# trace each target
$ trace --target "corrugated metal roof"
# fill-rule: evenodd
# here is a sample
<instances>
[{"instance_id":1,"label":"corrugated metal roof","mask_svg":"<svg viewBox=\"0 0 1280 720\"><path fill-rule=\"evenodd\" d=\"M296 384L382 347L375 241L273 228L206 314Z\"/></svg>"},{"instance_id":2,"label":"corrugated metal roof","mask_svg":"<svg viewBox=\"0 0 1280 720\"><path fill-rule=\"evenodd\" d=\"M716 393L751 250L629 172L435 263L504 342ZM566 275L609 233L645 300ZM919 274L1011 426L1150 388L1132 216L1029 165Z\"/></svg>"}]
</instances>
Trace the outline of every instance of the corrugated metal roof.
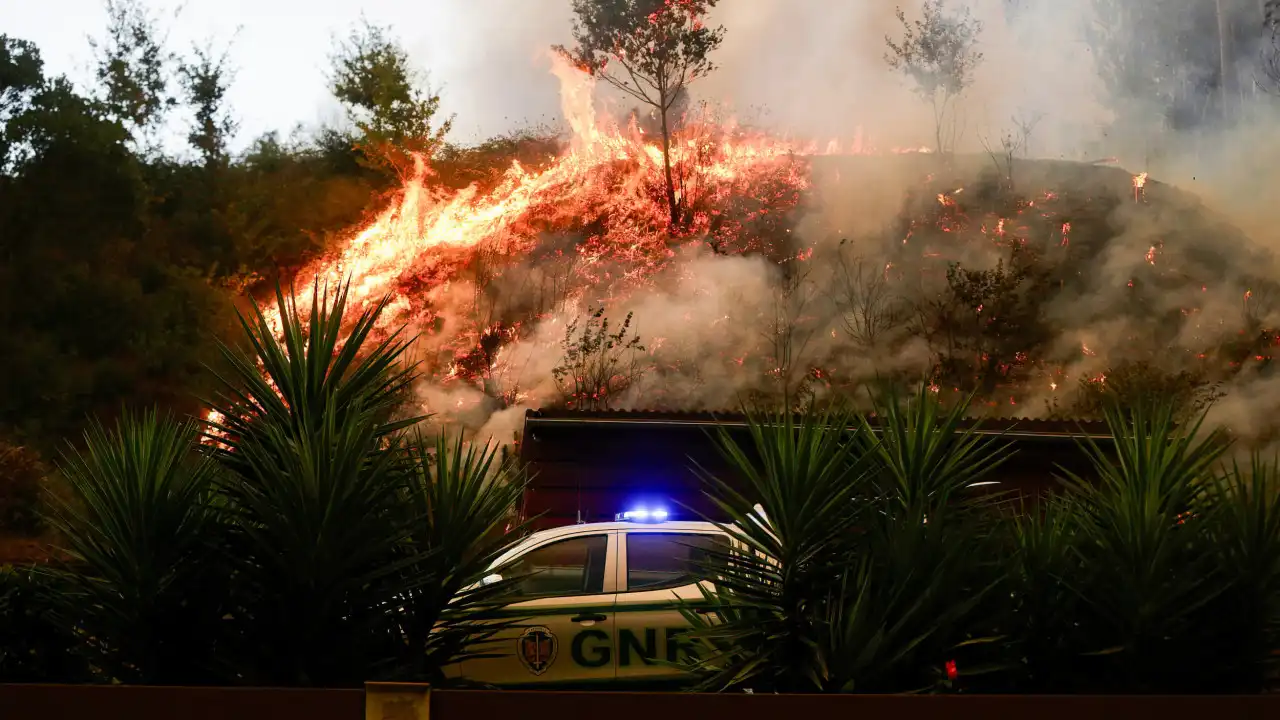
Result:
<instances>
[{"instance_id":1,"label":"corrugated metal roof","mask_svg":"<svg viewBox=\"0 0 1280 720\"><path fill-rule=\"evenodd\" d=\"M577 410L558 408L526 410L526 426L577 425L620 425L687 426L744 425L747 417L738 410L712 411L606 410ZM1092 420L1042 419L1003 416L999 417L977 417L966 421L965 426L979 425L983 433L999 434L1010 437L1086 437L1108 440L1111 436L1105 423Z\"/></svg>"}]
</instances>

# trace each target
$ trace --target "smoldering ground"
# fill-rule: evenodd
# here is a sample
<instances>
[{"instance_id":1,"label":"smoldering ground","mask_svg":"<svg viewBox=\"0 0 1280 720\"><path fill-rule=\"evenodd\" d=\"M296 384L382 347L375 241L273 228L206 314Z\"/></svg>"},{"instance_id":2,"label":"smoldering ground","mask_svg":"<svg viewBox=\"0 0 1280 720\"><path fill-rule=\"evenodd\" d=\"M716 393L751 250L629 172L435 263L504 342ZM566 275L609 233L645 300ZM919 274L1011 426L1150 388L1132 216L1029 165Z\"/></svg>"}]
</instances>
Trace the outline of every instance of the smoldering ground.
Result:
<instances>
[{"instance_id":1,"label":"smoldering ground","mask_svg":"<svg viewBox=\"0 0 1280 720\"><path fill-rule=\"evenodd\" d=\"M979 47L985 57L954 114L957 156L949 161L926 155L814 159L804 201L790 216L787 259L716 254L694 238L673 248L675 256L661 271L637 286L600 284L572 294L509 336L485 379L422 383L423 408L444 413L485 435L507 440L517 428L524 409L563 400L551 371L564 360L564 328L591 307L605 306L615 326L629 313L646 350L633 358L647 370L618 388L610 407L726 408L748 395L840 392L886 374L938 382L944 354L1009 352L1010 378L988 383L986 413L1029 416L1069 412L1077 395L1121 362L1145 363L1166 374L1192 372L1221 394L1212 415L1246 435L1269 434L1269 399L1280 395L1269 374L1267 349L1233 360L1221 347L1263 337L1280 322L1268 289L1277 208L1268 200L1280 148L1265 130L1275 113L1269 97L1251 95L1235 123L1189 133L1164 127L1120 127L1114 109L1127 99L1109 96L1085 42L1091 3L966 2L983 27ZM721 4L712 20L726 25L726 41L715 56L717 72L693 88L696 98L738 111L777 132L800 138L863 139L877 150L930 144L934 119L929 108L884 62L885 36L902 32L892 4L766 0ZM919 255L931 252L935 268L948 260L976 273L1010 264L1011 238L1079 254L1059 267L1051 294L1035 298L1034 319L1048 330L1024 351L1003 347L981 329L983 307L951 307L980 339L948 350L921 310L949 292L942 271L920 274ZM911 224L924 223L936 236L943 206L936 189L959 203L969 239L946 249ZM434 295L443 322L474 311L479 287L462 278ZM504 269L503 301L512 307L538 305L522 296L542 267L520 262ZM525 25L518 36L534 62L544 62L533 46L565 41L567 29L559 16L545 27ZM1038 118L1012 166L1002 165L1000 140L1031 118ZM1010 175L1005 200L969 201L968 197ZM601 116L621 116L627 108L619 98L597 92ZM1149 170L1151 181L1138 193L1131 179Z\"/></svg>"}]
</instances>

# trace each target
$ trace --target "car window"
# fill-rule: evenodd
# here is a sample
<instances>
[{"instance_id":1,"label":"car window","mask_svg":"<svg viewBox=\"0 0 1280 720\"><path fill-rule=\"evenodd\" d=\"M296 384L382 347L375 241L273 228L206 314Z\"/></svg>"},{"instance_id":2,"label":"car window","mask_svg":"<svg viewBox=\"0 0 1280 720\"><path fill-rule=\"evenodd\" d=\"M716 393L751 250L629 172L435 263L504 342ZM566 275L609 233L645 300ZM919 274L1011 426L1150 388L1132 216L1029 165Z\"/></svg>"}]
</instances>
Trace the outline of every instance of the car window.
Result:
<instances>
[{"instance_id":1,"label":"car window","mask_svg":"<svg viewBox=\"0 0 1280 720\"><path fill-rule=\"evenodd\" d=\"M627 589L631 591L671 586L692 582L696 576L699 564L706 558L706 551L714 547L727 547L726 541L718 535L659 533L629 533L626 542L627 566Z\"/></svg>"},{"instance_id":2,"label":"car window","mask_svg":"<svg viewBox=\"0 0 1280 720\"><path fill-rule=\"evenodd\" d=\"M602 592L608 543L607 535L601 534L561 540L535 549L516 560L507 572L511 575L523 577L515 594L525 597L582 595Z\"/></svg>"}]
</instances>

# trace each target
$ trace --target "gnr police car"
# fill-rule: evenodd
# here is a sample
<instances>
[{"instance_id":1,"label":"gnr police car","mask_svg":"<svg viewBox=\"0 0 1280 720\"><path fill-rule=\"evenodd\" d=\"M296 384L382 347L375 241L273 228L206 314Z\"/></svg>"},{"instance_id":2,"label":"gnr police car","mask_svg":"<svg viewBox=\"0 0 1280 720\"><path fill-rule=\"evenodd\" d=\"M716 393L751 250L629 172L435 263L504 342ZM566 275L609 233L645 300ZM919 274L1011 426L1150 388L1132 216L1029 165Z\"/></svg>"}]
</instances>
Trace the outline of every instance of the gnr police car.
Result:
<instances>
[{"instance_id":1,"label":"gnr police car","mask_svg":"<svg viewBox=\"0 0 1280 720\"><path fill-rule=\"evenodd\" d=\"M728 536L712 523L668 520L667 511L641 509L618 515L615 522L572 525L534 533L494 562L493 567L523 578L507 611L521 619L518 627L503 630L484 651L503 654L499 657L466 660L449 669L450 675L493 685L560 684L629 681L659 682L682 679L683 671L655 660L675 661L682 658L680 636L690 628L680 610L681 602L704 599L693 569L708 548L728 545ZM502 578L495 573L484 580L491 582Z\"/></svg>"}]
</instances>

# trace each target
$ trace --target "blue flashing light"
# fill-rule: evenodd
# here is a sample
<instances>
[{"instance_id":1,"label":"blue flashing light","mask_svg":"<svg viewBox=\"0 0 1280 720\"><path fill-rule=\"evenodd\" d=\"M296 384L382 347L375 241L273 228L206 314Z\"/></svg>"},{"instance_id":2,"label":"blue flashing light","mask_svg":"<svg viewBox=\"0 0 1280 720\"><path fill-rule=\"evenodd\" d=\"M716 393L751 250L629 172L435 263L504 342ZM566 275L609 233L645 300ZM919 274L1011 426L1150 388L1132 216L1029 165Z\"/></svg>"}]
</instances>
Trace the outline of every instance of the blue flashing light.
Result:
<instances>
[{"instance_id":1,"label":"blue flashing light","mask_svg":"<svg viewBox=\"0 0 1280 720\"><path fill-rule=\"evenodd\" d=\"M639 508L616 514L615 520L619 521L634 522L663 522L669 518L669 514L667 510L663 509L656 509Z\"/></svg>"}]
</instances>

